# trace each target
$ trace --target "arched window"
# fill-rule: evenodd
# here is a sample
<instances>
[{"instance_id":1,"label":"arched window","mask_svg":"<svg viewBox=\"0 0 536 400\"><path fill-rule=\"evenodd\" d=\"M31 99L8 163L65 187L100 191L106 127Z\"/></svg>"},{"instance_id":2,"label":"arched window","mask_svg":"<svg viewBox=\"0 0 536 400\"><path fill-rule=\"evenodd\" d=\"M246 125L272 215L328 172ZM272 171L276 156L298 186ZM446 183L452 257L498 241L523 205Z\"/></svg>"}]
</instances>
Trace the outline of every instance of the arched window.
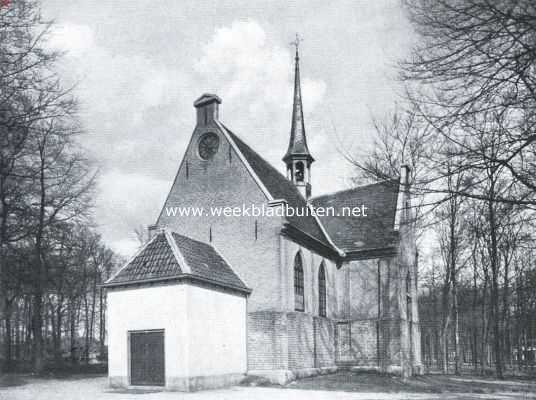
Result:
<instances>
[{"instance_id":1,"label":"arched window","mask_svg":"<svg viewBox=\"0 0 536 400\"><path fill-rule=\"evenodd\" d=\"M326 317L326 281L324 263L322 262L319 267L318 280L318 285L319 307L319 315L322 317Z\"/></svg>"},{"instance_id":2,"label":"arched window","mask_svg":"<svg viewBox=\"0 0 536 400\"><path fill-rule=\"evenodd\" d=\"M295 257L294 264L294 284L295 306L295 311L304 311L304 277L302 260L299 252Z\"/></svg>"}]
</instances>

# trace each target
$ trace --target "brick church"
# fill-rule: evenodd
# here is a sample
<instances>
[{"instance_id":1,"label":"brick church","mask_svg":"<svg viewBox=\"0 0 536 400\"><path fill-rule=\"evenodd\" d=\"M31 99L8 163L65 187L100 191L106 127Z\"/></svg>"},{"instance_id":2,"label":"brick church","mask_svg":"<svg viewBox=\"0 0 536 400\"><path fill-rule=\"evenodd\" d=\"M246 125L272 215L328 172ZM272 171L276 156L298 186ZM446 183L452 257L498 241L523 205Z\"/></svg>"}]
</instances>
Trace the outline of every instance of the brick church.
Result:
<instances>
[{"instance_id":1,"label":"brick church","mask_svg":"<svg viewBox=\"0 0 536 400\"><path fill-rule=\"evenodd\" d=\"M206 93L194 102L197 122L167 199L155 225L150 228L151 238L128 263L106 282L108 302L109 381L114 386L164 386L171 390L191 390L221 386L238 382L247 375L264 377L272 382L285 383L295 378L331 372L342 367L364 368L409 375L421 371L420 340L417 306L417 269L415 241L411 226L408 169L403 167L399 178L312 198L311 178L315 160L308 148L303 114L298 53L296 48L294 97L288 148L282 159L285 166L286 177L247 144L247 132L238 137L219 119L220 97ZM345 207L366 207L366 216L315 215L311 213L247 215L173 215L168 209L192 207L207 209L253 205L263 209L311 210L330 207L337 212Z\"/></svg>"}]
</instances>

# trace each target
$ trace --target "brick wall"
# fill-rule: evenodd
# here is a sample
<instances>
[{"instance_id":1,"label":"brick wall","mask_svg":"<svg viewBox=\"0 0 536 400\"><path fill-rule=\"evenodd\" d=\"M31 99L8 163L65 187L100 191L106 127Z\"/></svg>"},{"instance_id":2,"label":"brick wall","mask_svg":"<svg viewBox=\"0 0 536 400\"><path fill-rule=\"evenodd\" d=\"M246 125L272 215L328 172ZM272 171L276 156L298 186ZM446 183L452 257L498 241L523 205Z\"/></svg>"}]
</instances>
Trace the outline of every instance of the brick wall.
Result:
<instances>
[{"instance_id":1,"label":"brick wall","mask_svg":"<svg viewBox=\"0 0 536 400\"><path fill-rule=\"evenodd\" d=\"M327 318L317 317L313 317L315 346L315 367L330 367L335 365L335 322Z\"/></svg>"},{"instance_id":2,"label":"brick wall","mask_svg":"<svg viewBox=\"0 0 536 400\"><path fill-rule=\"evenodd\" d=\"M288 361L287 356L288 350L287 333L287 322L286 313L271 311L259 311L248 313L247 320L248 341L247 345L248 361L248 370L288 369Z\"/></svg>"},{"instance_id":3,"label":"brick wall","mask_svg":"<svg viewBox=\"0 0 536 400\"><path fill-rule=\"evenodd\" d=\"M289 369L293 370L305 368L315 368L315 354L314 356L315 344L313 316L298 312L292 312L287 315L288 349L288 361Z\"/></svg>"},{"instance_id":4,"label":"brick wall","mask_svg":"<svg viewBox=\"0 0 536 400\"><path fill-rule=\"evenodd\" d=\"M381 361L380 365L384 368L388 368L390 366L400 366L401 358L401 327L402 321L398 319L396 320L382 320L379 322L380 342L380 353Z\"/></svg>"},{"instance_id":5,"label":"brick wall","mask_svg":"<svg viewBox=\"0 0 536 400\"><path fill-rule=\"evenodd\" d=\"M335 323L327 318L316 317L309 314L298 312L257 311L248 314L248 370L268 370L275 369L296 370L308 368L329 367L335 365Z\"/></svg>"},{"instance_id":6,"label":"brick wall","mask_svg":"<svg viewBox=\"0 0 536 400\"><path fill-rule=\"evenodd\" d=\"M377 365L378 361L377 352L377 320L363 320L361 321L353 321L351 324L351 355L354 359L357 365Z\"/></svg>"}]
</instances>

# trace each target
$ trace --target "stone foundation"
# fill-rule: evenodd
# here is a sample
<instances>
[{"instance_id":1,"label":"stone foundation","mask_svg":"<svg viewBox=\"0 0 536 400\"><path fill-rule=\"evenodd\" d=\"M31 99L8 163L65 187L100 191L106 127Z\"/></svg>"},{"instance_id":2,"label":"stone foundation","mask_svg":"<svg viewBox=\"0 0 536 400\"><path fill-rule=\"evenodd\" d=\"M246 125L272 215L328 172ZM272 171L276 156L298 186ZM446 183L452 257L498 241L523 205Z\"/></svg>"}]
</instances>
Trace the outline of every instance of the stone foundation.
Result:
<instances>
[{"instance_id":1,"label":"stone foundation","mask_svg":"<svg viewBox=\"0 0 536 400\"><path fill-rule=\"evenodd\" d=\"M246 374L224 374L220 375L203 376L187 377L171 377L166 379L166 390L175 391L190 392L208 389L214 389L236 385L240 383L245 378Z\"/></svg>"},{"instance_id":2,"label":"stone foundation","mask_svg":"<svg viewBox=\"0 0 536 400\"><path fill-rule=\"evenodd\" d=\"M214 389L236 385L242 382L246 375L244 374L224 374L220 375L203 376L187 377L166 377L166 382L165 386L155 386L154 388L159 388L168 391L173 391L190 392L208 389ZM114 376L108 378L108 383L111 388L119 388L126 389L143 387L144 388L153 388L152 386L130 386L128 377L120 377Z\"/></svg>"},{"instance_id":3,"label":"stone foundation","mask_svg":"<svg viewBox=\"0 0 536 400\"><path fill-rule=\"evenodd\" d=\"M248 377L256 377L264 379L270 383L275 384L284 385L295 380L314 376L330 374L337 372L338 368L339 367L333 366L332 367L312 368L308 368L293 370L253 370L248 372Z\"/></svg>"}]
</instances>

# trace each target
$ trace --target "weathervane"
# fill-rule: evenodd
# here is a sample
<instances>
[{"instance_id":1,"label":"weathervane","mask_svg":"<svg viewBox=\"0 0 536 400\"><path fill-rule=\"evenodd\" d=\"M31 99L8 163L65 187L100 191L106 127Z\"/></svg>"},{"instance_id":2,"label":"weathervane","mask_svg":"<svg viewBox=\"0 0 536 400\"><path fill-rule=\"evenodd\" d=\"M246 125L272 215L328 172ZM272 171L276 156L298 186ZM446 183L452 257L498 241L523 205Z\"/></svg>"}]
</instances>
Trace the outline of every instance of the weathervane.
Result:
<instances>
[{"instance_id":1,"label":"weathervane","mask_svg":"<svg viewBox=\"0 0 536 400\"><path fill-rule=\"evenodd\" d=\"M296 36L294 41L289 44L295 46L296 52L296 59L300 58L298 57L299 45L303 40L299 35L300 34L296 33Z\"/></svg>"}]
</instances>

